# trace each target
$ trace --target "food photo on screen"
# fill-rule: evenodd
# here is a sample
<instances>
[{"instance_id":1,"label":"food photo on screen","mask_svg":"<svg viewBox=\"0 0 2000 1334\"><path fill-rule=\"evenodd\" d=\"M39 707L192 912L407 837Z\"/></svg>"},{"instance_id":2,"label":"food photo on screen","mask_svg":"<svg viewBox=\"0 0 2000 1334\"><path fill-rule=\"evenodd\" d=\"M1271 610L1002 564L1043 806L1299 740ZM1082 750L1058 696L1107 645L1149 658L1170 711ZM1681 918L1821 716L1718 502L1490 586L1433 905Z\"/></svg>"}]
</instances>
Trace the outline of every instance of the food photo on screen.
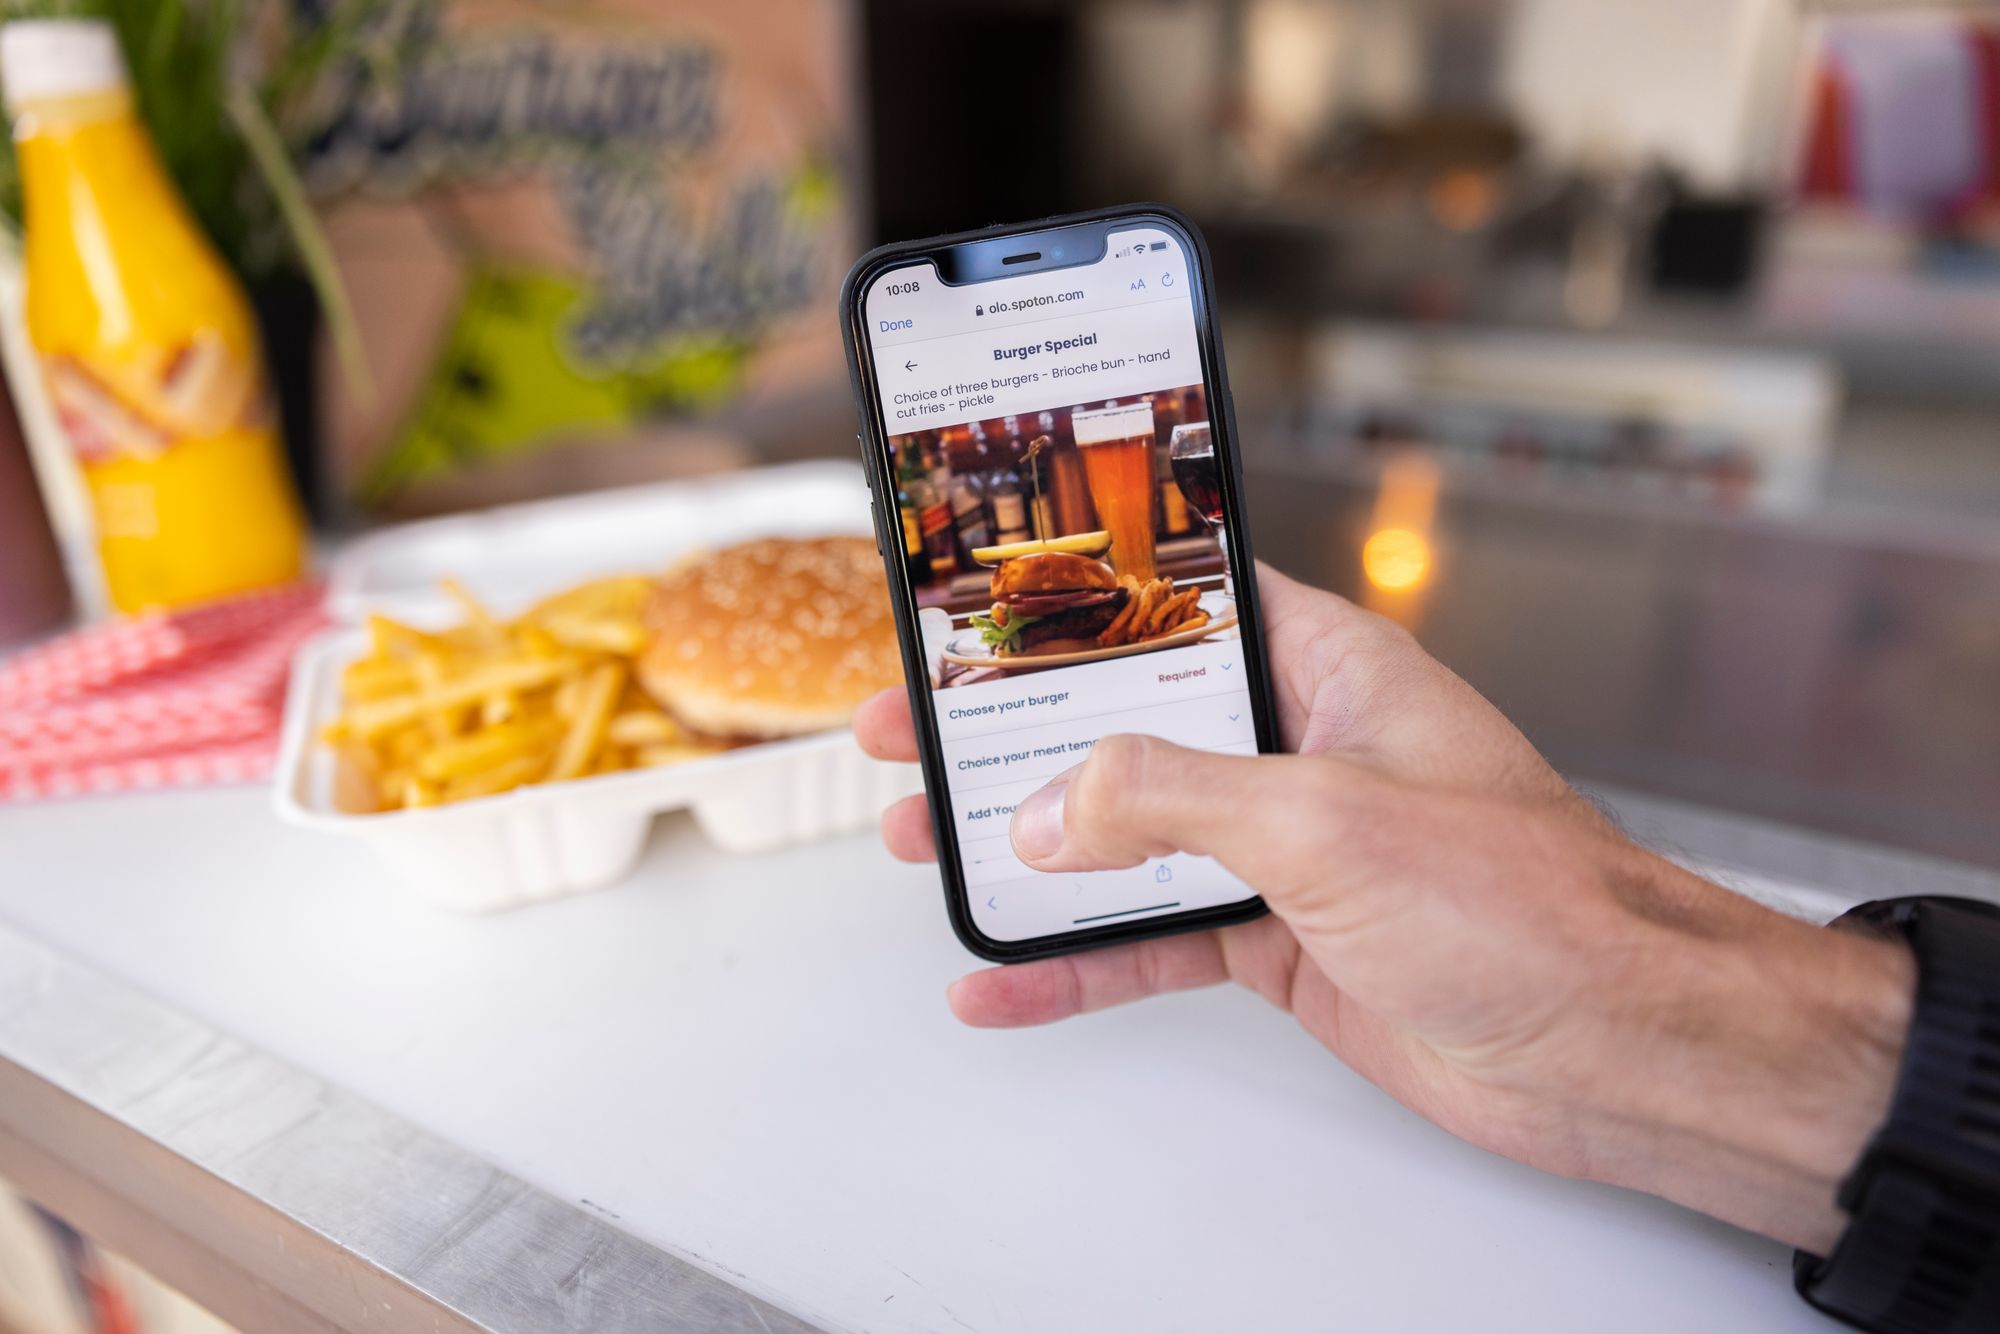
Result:
<instances>
[{"instance_id":1,"label":"food photo on screen","mask_svg":"<svg viewBox=\"0 0 2000 1334\"><path fill-rule=\"evenodd\" d=\"M963 686L1018 673L1181 647L1236 634L1236 618L1222 524L1221 489L1203 385L1193 384L1115 400L1089 402L892 437L906 567L930 625L947 615L951 630L929 636L933 680L941 687Z\"/></svg>"}]
</instances>

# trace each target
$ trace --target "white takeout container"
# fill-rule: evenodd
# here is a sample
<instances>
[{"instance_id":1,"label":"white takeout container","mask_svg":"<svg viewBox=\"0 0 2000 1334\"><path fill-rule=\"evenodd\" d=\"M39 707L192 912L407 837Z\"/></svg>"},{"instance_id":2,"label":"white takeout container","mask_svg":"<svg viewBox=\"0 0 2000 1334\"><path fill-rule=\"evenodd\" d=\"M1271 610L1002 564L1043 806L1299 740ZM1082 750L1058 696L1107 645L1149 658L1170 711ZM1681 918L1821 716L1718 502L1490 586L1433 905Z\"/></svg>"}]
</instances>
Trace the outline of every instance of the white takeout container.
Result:
<instances>
[{"instance_id":1,"label":"white takeout container","mask_svg":"<svg viewBox=\"0 0 2000 1334\"><path fill-rule=\"evenodd\" d=\"M753 853L846 832L869 825L891 800L922 789L916 766L884 764L864 756L845 730L757 745L675 765L533 786L446 806L362 814L338 809L335 756L315 738L338 710L340 669L366 648L361 622L374 610L427 627L453 624L461 616L437 588L437 579L451 574L502 614L520 611L539 598L595 576L658 570L687 552L763 536L871 535L867 489L857 466L815 462L515 506L390 528L356 542L333 564L329 579L329 608L346 626L318 636L300 652L292 669L274 797L277 813L290 823L357 839L371 846L414 892L442 906L471 912L501 909L613 883L632 869L656 813L688 807L707 836L726 849Z\"/></svg>"}]
</instances>

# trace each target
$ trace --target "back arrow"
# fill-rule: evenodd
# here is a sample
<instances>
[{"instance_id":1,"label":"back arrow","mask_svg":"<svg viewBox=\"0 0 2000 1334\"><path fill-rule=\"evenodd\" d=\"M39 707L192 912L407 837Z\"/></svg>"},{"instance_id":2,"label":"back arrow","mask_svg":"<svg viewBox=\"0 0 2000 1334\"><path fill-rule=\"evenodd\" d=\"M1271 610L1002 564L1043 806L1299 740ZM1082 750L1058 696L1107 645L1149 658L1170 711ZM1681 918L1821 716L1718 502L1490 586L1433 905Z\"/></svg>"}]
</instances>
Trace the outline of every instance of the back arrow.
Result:
<instances>
[{"instance_id":1,"label":"back arrow","mask_svg":"<svg viewBox=\"0 0 2000 1334\"><path fill-rule=\"evenodd\" d=\"M914 371L916 364L912 361L905 361L905 367L906 371Z\"/></svg>"},{"instance_id":2,"label":"back arrow","mask_svg":"<svg viewBox=\"0 0 2000 1334\"><path fill-rule=\"evenodd\" d=\"M997 904L994 897L988 897L987 905L990 909L997 910Z\"/></svg>"}]
</instances>

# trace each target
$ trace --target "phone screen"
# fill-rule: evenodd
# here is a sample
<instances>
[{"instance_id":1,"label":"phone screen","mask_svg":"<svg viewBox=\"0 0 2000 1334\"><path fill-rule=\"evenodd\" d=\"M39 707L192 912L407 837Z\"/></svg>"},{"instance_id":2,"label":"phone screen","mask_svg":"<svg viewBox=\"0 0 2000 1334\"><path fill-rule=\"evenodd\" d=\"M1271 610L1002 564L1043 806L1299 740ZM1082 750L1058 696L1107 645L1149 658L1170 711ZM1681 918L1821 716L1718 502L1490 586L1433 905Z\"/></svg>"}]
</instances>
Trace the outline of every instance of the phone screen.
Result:
<instances>
[{"instance_id":1,"label":"phone screen","mask_svg":"<svg viewBox=\"0 0 2000 1334\"><path fill-rule=\"evenodd\" d=\"M1179 853L1127 869L1079 874L1037 873L1013 856L1008 823L1017 801L1085 758L1101 736L1145 732L1204 750L1253 755L1259 747L1228 552L1224 437L1205 372L1193 284L1200 276L1179 233L1163 226L1137 222L1108 231L1100 260L1079 266L947 285L930 260L889 268L871 281L861 299L899 511L885 526L900 541L923 644L947 789L948 822L971 923L993 942L1022 942L1242 903L1255 895L1214 860Z\"/></svg>"}]
</instances>

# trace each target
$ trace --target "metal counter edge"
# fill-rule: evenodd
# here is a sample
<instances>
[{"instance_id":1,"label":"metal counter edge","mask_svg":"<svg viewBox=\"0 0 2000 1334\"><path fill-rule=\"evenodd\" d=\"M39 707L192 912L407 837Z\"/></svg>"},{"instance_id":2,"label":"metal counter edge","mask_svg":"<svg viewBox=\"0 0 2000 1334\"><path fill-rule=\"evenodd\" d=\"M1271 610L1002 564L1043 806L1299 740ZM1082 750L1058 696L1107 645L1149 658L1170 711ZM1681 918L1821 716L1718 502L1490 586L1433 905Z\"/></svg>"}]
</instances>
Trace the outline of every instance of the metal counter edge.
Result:
<instances>
[{"instance_id":1,"label":"metal counter edge","mask_svg":"<svg viewBox=\"0 0 2000 1334\"><path fill-rule=\"evenodd\" d=\"M0 924L0 1173L21 1191L241 1329L320 1331L551 1331L805 1334L815 1328L681 1258L639 1241L609 1220L551 1196L410 1124Z\"/></svg>"}]
</instances>

